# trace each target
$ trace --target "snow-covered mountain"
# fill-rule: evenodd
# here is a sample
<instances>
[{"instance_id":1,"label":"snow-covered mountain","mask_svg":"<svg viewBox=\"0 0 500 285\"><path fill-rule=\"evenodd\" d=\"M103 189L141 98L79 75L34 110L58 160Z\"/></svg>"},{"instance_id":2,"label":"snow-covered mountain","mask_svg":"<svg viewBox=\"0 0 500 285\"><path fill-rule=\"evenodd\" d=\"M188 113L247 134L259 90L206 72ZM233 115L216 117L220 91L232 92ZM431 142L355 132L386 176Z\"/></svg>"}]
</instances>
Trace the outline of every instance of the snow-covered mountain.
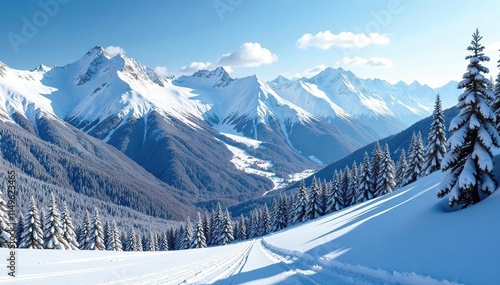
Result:
<instances>
[{"instance_id":1,"label":"snow-covered mountain","mask_svg":"<svg viewBox=\"0 0 500 285\"><path fill-rule=\"evenodd\" d=\"M201 70L190 76L183 76L177 79L161 77L150 68L122 54L111 57L98 45L76 61L65 66L49 68L43 65L31 71L16 70L0 63L0 119L37 131L41 118L62 124L69 123L86 133L117 148L162 181L196 196L200 205L218 200L241 200L255 192L262 192L274 187L266 177L279 176L283 178L292 173L319 167L321 163L330 163L375 140L401 130L417 120L430 115L434 101L435 91L426 85L400 83L393 85L378 79L360 79L347 70L329 68L310 79L289 80L281 76L268 84L256 76L234 79L221 67L211 71Z\"/></svg>"}]
</instances>

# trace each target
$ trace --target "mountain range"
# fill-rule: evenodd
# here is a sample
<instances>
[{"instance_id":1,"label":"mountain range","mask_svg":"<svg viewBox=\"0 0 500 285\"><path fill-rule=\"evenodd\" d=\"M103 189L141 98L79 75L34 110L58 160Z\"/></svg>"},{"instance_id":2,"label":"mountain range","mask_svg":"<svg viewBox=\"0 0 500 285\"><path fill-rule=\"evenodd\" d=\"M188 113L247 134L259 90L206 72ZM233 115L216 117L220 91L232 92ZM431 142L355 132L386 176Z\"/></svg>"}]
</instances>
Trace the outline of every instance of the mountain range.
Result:
<instances>
[{"instance_id":1,"label":"mountain range","mask_svg":"<svg viewBox=\"0 0 500 285\"><path fill-rule=\"evenodd\" d=\"M61 162L66 154L76 156L83 161L80 168L83 178L90 170L102 168L118 181L113 184L128 183L125 187L131 193L138 191L153 192L131 184L130 177L145 177L136 181L148 180L151 188L165 196L147 209L137 208L149 214L166 216L154 210L175 200L173 214L177 216L185 204L188 210L194 207L212 208L217 201L226 205L245 200L277 187L276 181L286 179L288 175L308 169L318 169L345 156L369 143L400 131L417 121L431 114L436 92L440 92L444 108L454 105L459 92L454 81L436 90L416 82L409 85L403 82L392 84L379 79L361 79L351 72L341 69L328 68L313 77L291 80L281 77L267 83L256 76L233 78L221 66L211 71L201 70L190 76L166 78L134 59L121 54L111 57L101 46L96 46L79 59L65 66L51 68L43 65L31 71L13 69L0 62L0 120L4 122L0 128L5 134L16 131L16 135L24 137L22 147L11 141L17 148L17 155L24 155L38 148L40 143L61 153L58 157L46 152L30 158L33 163L29 165L17 158L11 148L3 147L1 159L29 175L31 170L37 170L32 175L43 181L62 184L77 191L88 188L89 195L100 196L99 183L82 185ZM108 198L121 206L131 203L115 197L112 190L107 190ZM47 161L53 161L54 168L47 167ZM124 175L130 178L120 181Z\"/></svg>"}]
</instances>

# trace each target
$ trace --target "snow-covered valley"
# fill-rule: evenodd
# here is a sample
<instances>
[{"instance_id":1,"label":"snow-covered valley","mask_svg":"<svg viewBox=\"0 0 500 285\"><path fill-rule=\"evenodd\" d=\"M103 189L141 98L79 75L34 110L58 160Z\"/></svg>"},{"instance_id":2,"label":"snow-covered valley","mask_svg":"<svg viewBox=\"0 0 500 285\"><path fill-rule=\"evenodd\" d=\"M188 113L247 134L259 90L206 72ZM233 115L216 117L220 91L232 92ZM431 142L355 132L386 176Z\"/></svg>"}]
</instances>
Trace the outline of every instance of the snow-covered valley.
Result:
<instances>
[{"instance_id":1,"label":"snow-covered valley","mask_svg":"<svg viewBox=\"0 0 500 285\"><path fill-rule=\"evenodd\" d=\"M436 199L437 187L443 178L443 173L437 172L389 194L261 238L225 246L166 252L119 252L32 250L16 249L17 264L15 278L7 275L6 259L9 249L0 249L1 284L102 284L498 284L500 276L497 266L500 262L500 248L496 246L500 230L494 217L500 216L500 192L496 192L484 201L461 211L451 212L445 199Z\"/></svg>"}]
</instances>

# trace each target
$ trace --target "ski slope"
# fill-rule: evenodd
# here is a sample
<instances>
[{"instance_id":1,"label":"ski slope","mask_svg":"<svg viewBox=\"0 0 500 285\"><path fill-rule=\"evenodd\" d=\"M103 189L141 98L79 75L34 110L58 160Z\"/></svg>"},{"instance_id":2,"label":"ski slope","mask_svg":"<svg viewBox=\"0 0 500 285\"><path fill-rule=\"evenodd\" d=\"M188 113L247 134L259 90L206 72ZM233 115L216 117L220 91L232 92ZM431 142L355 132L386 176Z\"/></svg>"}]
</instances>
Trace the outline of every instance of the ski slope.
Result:
<instances>
[{"instance_id":1,"label":"ski slope","mask_svg":"<svg viewBox=\"0 0 500 285\"><path fill-rule=\"evenodd\" d=\"M435 173L386 196L375 199L265 237L221 247L167 252L104 252L37 250L17 250L17 278L7 276L5 257L9 256L6 249L0 249L0 284L99 284L484 284L500 284L500 255L498 218L500 214L500 191L478 204L461 211L450 211L446 199L436 199L437 186L443 178L443 173Z\"/></svg>"}]
</instances>

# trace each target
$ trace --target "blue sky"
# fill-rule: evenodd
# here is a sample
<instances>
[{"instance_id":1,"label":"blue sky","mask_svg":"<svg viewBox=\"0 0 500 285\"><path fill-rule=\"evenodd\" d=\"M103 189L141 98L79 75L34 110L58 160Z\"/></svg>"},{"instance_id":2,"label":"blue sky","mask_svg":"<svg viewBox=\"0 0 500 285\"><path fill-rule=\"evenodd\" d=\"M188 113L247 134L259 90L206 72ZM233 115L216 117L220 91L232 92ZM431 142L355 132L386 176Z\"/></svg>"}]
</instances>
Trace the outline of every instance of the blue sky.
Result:
<instances>
[{"instance_id":1,"label":"blue sky","mask_svg":"<svg viewBox=\"0 0 500 285\"><path fill-rule=\"evenodd\" d=\"M0 60L13 68L30 69L42 63L51 66L67 64L79 58L95 45L110 47L112 51L121 51L166 75L190 74L200 68L212 68L223 64L235 78L255 74L265 80L270 80L281 74L288 76L311 76L327 66L346 68L364 78L381 78L393 83L402 80L410 84L415 80L436 87L461 78L467 64L464 58L467 54L466 48L477 26L484 37L482 43L487 46L486 54L492 57L489 66L495 78L498 71L496 67L500 54L500 26L498 22L499 1L415 1L393 0L353 1L320 0L316 1L281 0L250 0L162 1L144 0L140 1L50 0L25 1L5 0L0 3Z\"/></svg>"}]
</instances>

